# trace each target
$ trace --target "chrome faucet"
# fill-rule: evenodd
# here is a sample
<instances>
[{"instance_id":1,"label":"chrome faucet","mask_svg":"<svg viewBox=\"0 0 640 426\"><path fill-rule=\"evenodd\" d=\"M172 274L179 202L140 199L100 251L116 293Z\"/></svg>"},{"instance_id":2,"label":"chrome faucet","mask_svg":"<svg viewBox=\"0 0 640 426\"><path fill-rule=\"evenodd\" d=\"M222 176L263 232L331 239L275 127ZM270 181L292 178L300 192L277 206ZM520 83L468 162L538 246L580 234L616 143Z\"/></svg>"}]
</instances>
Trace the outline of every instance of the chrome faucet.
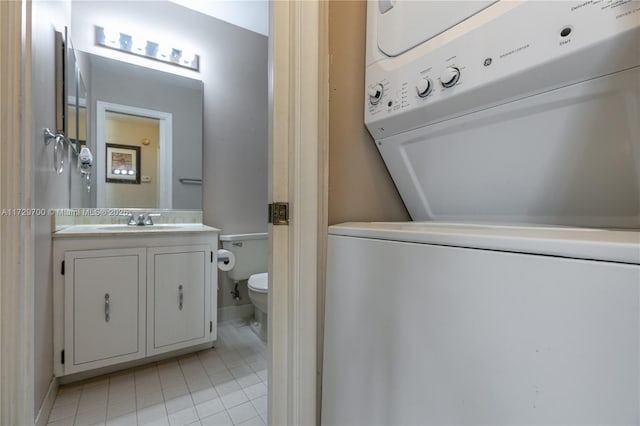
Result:
<instances>
[{"instance_id":1,"label":"chrome faucet","mask_svg":"<svg viewBox=\"0 0 640 426\"><path fill-rule=\"evenodd\" d=\"M147 213L146 215L143 213L136 215L130 212L131 213L121 214L124 216L128 216L129 218L128 225L133 226L145 226L154 225L152 217L158 217L161 215L158 213Z\"/></svg>"},{"instance_id":2,"label":"chrome faucet","mask_svg":"<svg viewBox=\"0 0 640 426\"><path fill-rule=\"evenodd\" d=\"M137 225L137 224L134 213L131 212L125 213L124 212L119 215L121 216L126 216L129 218L128 223L128 225Z\"/></svg>"},{"instance_id":3,"label":"chrome faucet","mask_svg":"<svg viewBox=\"0 0 640 426\"><path fill-rule=\"evenodd\" d=\"M147 216L145 220L144 221L143 225L154 225L153 219L151 218L155 217L159 217L162 216L158 213L147 213ZM141 216L143 216L142 214Z\"/></svg>"},{"instance_id":4,"label":"chrome faucet","mask_svg":"<svg viewBox=\"0 0 640 426\"><path fill-rule=\"evenodd\" d=\"M145 216L144 214L139 214L137 217L135 225L139 226L143 226L146 225Z\"/></svg>"}]
</instances>

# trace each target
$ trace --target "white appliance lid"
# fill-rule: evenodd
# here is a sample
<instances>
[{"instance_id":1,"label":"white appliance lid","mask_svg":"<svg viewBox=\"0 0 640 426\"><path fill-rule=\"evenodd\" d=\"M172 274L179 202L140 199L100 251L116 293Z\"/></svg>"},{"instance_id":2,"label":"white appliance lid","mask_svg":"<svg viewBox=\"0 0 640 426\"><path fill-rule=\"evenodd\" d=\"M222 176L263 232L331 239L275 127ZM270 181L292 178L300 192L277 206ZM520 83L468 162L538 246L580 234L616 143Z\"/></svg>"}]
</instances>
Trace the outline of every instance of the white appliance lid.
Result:
<instances>
[{"instance_id":1,"label":"white appliance lid","mask_svg":"<svg viewBox=\"0 0 640 426\"><path fill-rule=\"evenodd\" d=\"M635 264L640 264L640 231L610 230L605 229L534 225L502 225L471 223L435 222L354 222L330 226L329 235L377 239L458 247L544 255L581 259L608 261Z\"/></svg>"},{"instance_id":2,"label":"white appliance lid","mask_svg":"<svg viewBox=\"0 0 640 426\"><path fill-rule=\"evenodd\" d=\"M259 273L251 275L248 281L248 287L254 291L263 292L268 292L268 273Z\"/></svg>"}]
</instances>

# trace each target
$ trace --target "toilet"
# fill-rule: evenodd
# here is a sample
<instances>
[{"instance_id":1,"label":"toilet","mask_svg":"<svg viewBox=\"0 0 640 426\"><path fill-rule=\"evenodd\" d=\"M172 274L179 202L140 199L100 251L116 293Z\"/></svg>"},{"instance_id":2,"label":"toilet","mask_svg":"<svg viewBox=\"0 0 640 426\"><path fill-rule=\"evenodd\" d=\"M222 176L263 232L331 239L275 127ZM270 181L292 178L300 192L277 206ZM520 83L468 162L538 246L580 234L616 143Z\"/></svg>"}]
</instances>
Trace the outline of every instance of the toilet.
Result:
<instances>
[{"instance_id":1,"label":"toilet","mask_svg":"<svg viewBox=\"0 0 640 426\"><path fill-rule=\"evenodd\" d=\"M222 248L231 251L235 257L235 266L227 272L230 279L237 283L244 280L248 280L248 288L249 298L254 306L254 314L255 320L251 322L250 327L262 340L266 341L268 332L267 328L268 300L268 275L267 271L268 247L267 233L243 234L221 235L220 240L222 244Z\"/></svg>"},{"instance_id":2,"label":"toilet","mask_svg":"<svg viewBox=\"0 0 640 426\"><path fill-rule=\"evenodd\" d=\"M267 323L268 301L268 272L250 275L248 282L248 289L249 297L253 304L255 309L254 312L255 322L251 324L252 329L265 341L267 340Z\"/></svg>"}]
</instances>

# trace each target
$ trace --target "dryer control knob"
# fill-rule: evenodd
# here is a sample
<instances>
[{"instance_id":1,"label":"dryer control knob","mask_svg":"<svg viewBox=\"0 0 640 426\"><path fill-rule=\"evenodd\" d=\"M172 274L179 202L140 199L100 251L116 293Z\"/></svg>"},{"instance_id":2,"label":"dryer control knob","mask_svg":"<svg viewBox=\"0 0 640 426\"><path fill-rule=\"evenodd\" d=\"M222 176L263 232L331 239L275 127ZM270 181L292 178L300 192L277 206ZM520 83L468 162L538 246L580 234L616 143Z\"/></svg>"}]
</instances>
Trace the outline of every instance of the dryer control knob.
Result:
<instances>
[{"instance_id":1,"label":"dryer control knob","mask_svg":"<svg viewBox=\"0 0 640 426\"><path fill-rule=\"evenodd\" d=\"M440 76L440 81L443 87L448 88L454 86L458 81L460 77L460 70L455 67L448 67L443 70Z\"/></svg>"},{"instance_id":2,"label":"dryer control knob","mask_svg":"<svg viewBox=\"0 0 640 426\"><path fill-rule=\"evenodd\" d=\"M369 100L372 105L377 105L380 101L382 97L383 93L383 88L382 84L377 84L368 88L368 92Z\"/></svg>"},{"instance_id":3,"label":"dryer control knob","mask_svg":"<svg viewBox=\"0 0 640 426\"><path fill-rule=\"evenodd\" d=\"M418 96L422 97L426 97L427 96L431 93L433 86L431 80L427 78L421 78L417 83L416 88Z\"/></svg>"}]
</instances>

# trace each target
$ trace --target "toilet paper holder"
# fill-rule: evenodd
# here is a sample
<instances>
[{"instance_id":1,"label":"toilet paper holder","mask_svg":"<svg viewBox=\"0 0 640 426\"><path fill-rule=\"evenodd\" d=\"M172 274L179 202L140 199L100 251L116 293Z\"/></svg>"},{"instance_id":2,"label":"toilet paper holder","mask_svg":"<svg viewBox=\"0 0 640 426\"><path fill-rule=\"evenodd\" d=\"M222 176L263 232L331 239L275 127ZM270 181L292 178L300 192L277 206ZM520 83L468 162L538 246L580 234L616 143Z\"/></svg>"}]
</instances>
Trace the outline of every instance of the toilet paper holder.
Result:
<instances>
[{"instance_id":1,"label":"toilet paper holder","mask_svg":"<svg viewBox=\"0 0 640 426\"><path fill-rule=\"evenodd\" d=\"M223 249L219 249L217 252L217 262L218 268L222 271L228 271L234 268L235 264L235 257L233 252Z\"/></svg>"}]
</instances>

